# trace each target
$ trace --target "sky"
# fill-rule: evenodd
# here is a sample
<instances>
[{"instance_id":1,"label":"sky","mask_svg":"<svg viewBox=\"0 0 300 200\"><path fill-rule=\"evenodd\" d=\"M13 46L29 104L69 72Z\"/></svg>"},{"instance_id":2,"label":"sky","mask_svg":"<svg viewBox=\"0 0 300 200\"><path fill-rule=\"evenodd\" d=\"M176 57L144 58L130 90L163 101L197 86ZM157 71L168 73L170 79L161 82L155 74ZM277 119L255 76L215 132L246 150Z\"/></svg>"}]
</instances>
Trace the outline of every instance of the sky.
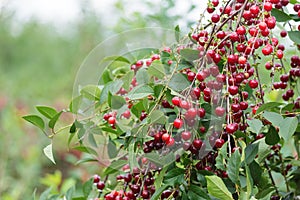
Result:
<instances>
[{"instance_id":1,"label":"sky","mask_svg":"<svg viewBox=\"0 0 300 200\"><path fill-rule=\"evenodd\" d=\"M69 23L75 20L80 14L80 3L84 2L84 0L6 0L0 0L0 6L10 9L15 11L15 15L17 19L22 21L26 21L32 18L36 18L43 23L51 22L59 26ZM116 0L85 0L90 2L91 4L99 14L104 17L103 21L107 21L111 23L111 21L114 17L114 13L112 12L113 6ZM143 7L139 0L124 1L128 3L128 13L138 10L142 12L147 12L148 8ZM175 12L185 17L187 10L189 6L188 2L199 2L199 0L191 0L189 1L177 1L178 3ZM162 0L152 0L153 2L162 3ZM198 17L198 13L191 15L196 18Z\"/></svg>"}]
</instances>

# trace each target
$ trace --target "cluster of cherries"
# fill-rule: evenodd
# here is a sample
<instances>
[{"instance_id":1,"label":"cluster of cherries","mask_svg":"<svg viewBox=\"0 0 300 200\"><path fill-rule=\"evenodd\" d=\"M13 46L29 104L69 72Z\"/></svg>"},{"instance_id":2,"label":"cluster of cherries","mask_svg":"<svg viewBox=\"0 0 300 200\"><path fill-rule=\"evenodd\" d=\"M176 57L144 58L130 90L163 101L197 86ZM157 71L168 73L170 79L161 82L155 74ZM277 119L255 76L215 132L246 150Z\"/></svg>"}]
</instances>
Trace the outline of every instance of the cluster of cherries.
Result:
<instances>
[{"instance_id":1,"label":"cluster of cherries","mask_svg":"<svg viewBox=\"0 0 300 200\"><path fill-rule=\"evenodd\" d=\"M134 168L132 173L129 172L122 175L119 175L115 178L118 182L119 188L122 188L118 191L114 190L104 195L105 200L134 200L142 198L143 199L150 199L156 190L154 183L155 180L153 176L161 170L145 170L147 169L139 170L138 168ZM99 192L100 197L105 187L104 182L100 181L100 175L94 175L93 180L95 185ZM174 197L178 197L179 191L175 189L167 189L160 195L162 199L168 198L172 195ZM126 171L129 171L129 166L126 165L122 168Z\"/></svg>"},{"instance_id":2,"label":"cluster of cherries","mask_svg":"<svg viewBox=\"0 0 300 200\"><path fill-rule=\"evenodd\" d=\"M271 32L276 26L276 18L270 14L273 8L280 9L288 5L289 0L268 0L261 2L251 2L244 0L229 1L223 8L219 4L219 0L210 0L206 11L211 14L210 23L204 29L200 24L191 35L191 41L185 46L179 46L173 49L167 47L162 50L170 55L170 59L166 61L162 60L163 54L153 54L150 58L137 61L130 68L136 73L139 69L151 66L153 61L159 61L170 66L176 66L182 50L191 47L199 52L199 59L195 60L191 66L176 72L184 75L190 83L190 87L182 91L181 95L176 95L168 99L165 94L158 102L162 108L175 109L179 111L172 124L171 129L167 130L163 125L155 126L147 133L153 138L140 146L145 154L154 151L161 153L180 148L187 152L194 159L198 160L194 167L198 170L210 171L223 178L228 178L227 172L216 168L216 158L218 154L217 150L223 146L226 141L232 141L230 152L241 149L235 146L233 134L239 131L246 131L248 125L246 119L256 114L256 111L264 101L264 92L267 91L261 83L260 73L261 67L257 61L259 52L269 60L263 65L270 73L273 83L269 90L279 89L283 90L282 100L294 103L294 110L300 109L300 97L296 98L294 90L300 77L300 57L295 55L291 57L289 71L284 65L285 47ZM139 197L148 200L155 191L153 184L155 172L138 171L118 176L117 180L124 185L123 190L115 191L105 195L105 199L135 199ZM125 96L131 90L138 85L136 78L133 78L128 92L122 87L118 93L126 99L129 108L121 114L121 118L132 119L131 107L136 103ZM103 115L104 120L114 129L118 125L116 110ZM204 121L210 120L211 115L222 122L220 130L215 130L216 123L211 121L209 126L204 125ZM166 190L161 194L162 199L178 195L178 190ZM280 149L280 144L272 147L274 153L269 156L267 160L278 159L277 153ZM102 191L105 185L96 175L94 181L98 189ZM143 110L134 122L142 122L149 114ZM300 18L300 4L294 4L294 10ZM257 134L252 140L257 140L263 138L265 134ZM291 169L291 165L287 165L282 173L286 174ZM279 35L283 38L287 36L287 31L281 31ZM280 75L278 82L274 82L276 72ZM207 110L202 104L209 104L211 109ZM150 95L147 99L155 101L155 97ZM276 195L271 198L276 199L281 198ZM236 20L236 23L229 23L230 20ZM177 157L176 161L180 161L180 157ZM209 143L211 148L206 148Z\"/></svg>"}]
</instances>

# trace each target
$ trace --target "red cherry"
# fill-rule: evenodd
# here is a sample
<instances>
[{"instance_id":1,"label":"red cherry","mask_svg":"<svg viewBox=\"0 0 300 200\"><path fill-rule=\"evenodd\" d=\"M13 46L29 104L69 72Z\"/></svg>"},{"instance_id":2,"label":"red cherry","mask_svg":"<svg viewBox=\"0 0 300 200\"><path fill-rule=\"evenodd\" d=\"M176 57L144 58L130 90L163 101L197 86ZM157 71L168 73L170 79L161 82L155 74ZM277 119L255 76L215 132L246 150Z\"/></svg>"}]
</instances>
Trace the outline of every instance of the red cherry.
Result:
<instances>
[{"instance_id":1,"label":"red cherry","mask_svg":"<svg viewBox=\"0 0 300 200\"><path fill-rule=\"evenodd\" d=\"M178 119L178 118L174 120L173 126L178 129L180 129L183 125L183 120L182 119Z\"/></svg>"},{"instance_id":2,"label":"red cherry","mask_svg":"<svg viewBox=\"0 0 300 200\"><path fill-rule=\"evenodd\" d=\"M236 131L237 131L238 128L237 124L233 124L235 123L231 124L227 124L226 127L226 132L230 134L232 134Z\"/></svg>"},{"instance_id":3,"label":"red cherry","mask_svg":"<svg viewBox=\"0 0 300 200\"><path fill-rule=\"evenodd\" d=\"M199 108L198 111L198 115L201 119L202 118L205 116L206 112L204 108Z\"/></svg>"},{"instance_id":4,"label":"red cherry","mask_svg":"<svg viewBox=\"0 0 300 200\"><path fill-rule=\"evenodd\" d=\"M283 30L280 32L281 37L286 37L287 35L287 31Z\"/></svg>"},{"instance_id":5,"label":"red cherry","mask_svg":"<svg viewBox=\"0 0 300 200\"><path fill-rule=\"evenodd\" d=\"M264 5L264 10L268 11L268 12L272 10L272 3L268 2L265 2Z\"/></svg>"},{"instance_id":6,"label":"red cherry","mask_svg":"<svg viewBox=\"0 0 300 200\"><path fill-rule=\"evenodd\" d=\"M180 98L175 96L175 97L172 98L172 101L173 105L178 106L180 106L180 102L181 102Z\"/></svg>"},{"instance_id":7,"label":"red cherry","mask_svg":"<svg viewBox=\"0 0 300 200\"><path fill-rule=\"evenodd\" d=\"M220 117L224 116L225 112L225 109L222 107L217 107L215 110L215 114Z\"/></svg>"},{"instance_id":8,"label":"red cherry","mask_svg":"<svg viewBox=\"0 0 300 200\"><path fill-rule=\"evenodd\" d=\"M236 112L240 111L240 109L241 109L239 104L234 104L236 103L232 104L231 105L231 109L234 113L238 113Z\"/></svg>"},{"instance_id":9,"label":"red cherry","mask_svg":"<svg viewBox=\"0 0 300 200\"><path fill-rule=\"evenodd\" d=\"M217 139L215 143L215 147L217 148L221 148L224 144L225 143L224 139Z\"/></svg>"},{"instance_id":10,"label":"red cherry","mask_svg":"<svg viewBox=\"0 0 300 200\"><path fill-rule=\"evenodd\" d=\"M240 101L240 106L241 110L246 110L248 107L248 103L246 101L242 101L241 103Z\"/></svg>"},{"instance_id":11,"label":"red cherry","mask_svg":"<svg viewBox=\"0 0 300 200\"><path fill-rule=\"evenodd\" d=\"M238 63L243 65L246 64L247 60L244 56L241 56L240 58L239 56Z\"/></svg>"},{"instance_id":12,"label":"red cherry","mask_svg":"<svg viewBox=\"0 0 300 200\"><path fill-rule=\"evenodd\" d=\"M239 26L241 27L238 27L236 31L238 35L244 35L246 32L246 28L243 26Z\"/></svg>"},{"instance_id":13,"label":"red cherry","mask_svg":"<svg viewBox=\"0 0 300 200\"><path fill-rule=\"evenodd\" d=\"M197 114L197 110L195 108L192 108L188 109L185 115L186 118L189 119L194 119L195 118Z\"/></svg>"},{"instance_id":14,"label":"red cherry","mask_svg":"<svg viewBox=\"0 0 300 200\"><path fill-rule=\"evenodd\" d=\"M212 22L215 23L219 22L220 18L220 15L218 14L213 14L211 18Z\"/></svg>"},{"instance_id":15,"label":"red cherry","mask_svg":"<svg viewBox=\"0 0 300 200\"><path fill-rule=\"evenodd\" d=\"M267 28L267 24L264 22L260 22L258 25L259 29L261 30L265 30Z\"/></svg>"},{"instance_id":16,"label":"red cherry","mask_svg":"<svg viewBox=\"0 0 300 200\"><path fill-rule=\"evenodd\" d=\"M203 94L206 96L211 96L211 89L210 88L206 88L203 90Z\"/></svg>"},{"instance_id":17,"label":"red cherry","mask_svg":"<svg viewBox=\"0 0 300 200\"><path fill-rule=\"evenodd\" d=\"M211 2L215 8L216 7L219 5L219 0L212 0Z\"/></svg>"},{"instance_id":18,"label":"red cherry","mask_svg":"<svg viewBox=\"0 0 300 200\"><path fill-rule=\"evenodd\" d=\"M173 138L171 138L166 142L167 146L168 147L172 147L175 143L175 139Z\"/></svg>"},{"instance_id":19,"label":"red cherry","mask_svg":"<svg viewBox=\"0 0 300 200\"><path fill-rule=\"evenodd\" d=\"M273 48L272 45L268 44L262 49L262 53L265 55L269 55L273 52Z\"/></svg>"},{"instance_id":20,"label":"red cherry","mask_svg":"<svg viewBox=\"0 0 300 200\"><path fill-rule=\"evenodd\" d=\"M195 78L196 76L196 74L195 73L191 71L191 73L190 71L187 75L188 80L192 82Z\"/></svg>"},{"instance_id":21,"label":"red cherry","mask_svg":"<svg viewBox=\"0 0 300 200\"><path fill-rule=\"evenodd\" d=\"M277 50L276 55L278 59L282 59L283 58L283 54L284 55L282 50Z\"/></svg>"},{"instance_id":22,"label":"red cherry","mask_svg":"<svg viewBox=\"0 0 300 200\"><path fill-rule=\"evenodd\" d=\"M184 100L183 99L180 103L180 107L186 110L190 108L190 106L189 102L188 102Z\"/></svg>"},{"instance_id":23,"label":"red cherry","mask_svg":"<svg viewBox=\"0 0 300 200\"><path fill-rule=\"evenodd\" d=\"M94 175L93 177L93 181L94 183L98 183L100 180L100 176L98 175Z\"/></svg>"},{"instance_id":24,"label":"red cherry","mask_svg":"<svg viewBox=\"0 0 300 200\"><path fill-rule=\"evenodd\" d=\"M102 190L104 189L105 185L105 183L101 181L97 183L97 189Z\"/></svg>"},{"instance_id":25,"label":"red cherry","mask_svg":"<svg viewBox=\"0 0 300 200\"><path fill-rule=\"evenodd\" d=\"M199 139L195 139L193 142L193 146L198 150L200 150L203 144L203 141Z\"/></svg>"},{"instance_id":26,"label":"red cherry","mask_svg":"<svg viewBox=\"0 0 300 200\"><path fill-rule=\"evenodd\" d=\"M191 132L187 131L185 131L181 133L181 138L186 141L190 139L191 137Z\"/></svg>"},{"instance_id":27,"label":"red cherry","mask_svg":"<svg viewBox=\"0 0 300 200\"><path fill-rule=\"evenodd\" d=\"M200 72L196 75L197 80L199 80L201 82L205 80L206 76L206 74L202 71Z\"/></svg>"},{"instance_id":28,"label":"red cherry","mask_svg":"<svg viewBox=\"0 0 300 200\"><path fill-rule=\"evenodd\" d=\"M257 109L258 111L259 106L256 105L256 107L255 105L252 109L252 114L254 114L255 116Z\"/></svg>"},{"instance_id":29,"label":"red cherry","mask_svg":"<svg viewBox=\"0 0 300 200\"><path fill-rule=\"evenodd\" d=\"M228 88L228 92L232 95L236 95L238 92L238 86L229 86Z\"/></svg>"},{"instance_id":30,"label":"red cherry","mask_svg":"<svg viewBox=\"0 0 300 200\"><path fill-rule=\"evenodd\" d=\"M276 20L275 17L271 17L267 19L266 22L269 29L271 29L275 28L276 24Z\"/></svg>"},{"instance_id":31,"label":"red cherry","mask_svg":"<svg viewBox=\"0 0 300 200\"><path fill-rule=\"evenodd\" d=\"M116 122L116 118L112 116L112 117L109 118L108 121L109 124L114 125Z\"/></svg>"},{"instance_id":32,"label":"red cherry","mask_svg":"<svg viewBox=\"0 0 300 200\"><path fill-rule=\"evenodd\" d=\"M129 119L131 115L130 110L126 110L122 115L124 118Z\"/></svg>"},{"instance_id":33,"label":"red cherry","mask_svg":"<svg viewBox=\"0 0 300 200\"><path fill-rule=\"evenodd\" d=\"M163 142L164 140L165 144L167 142L170 140L170 135L168 133L164 133L161 138Z\"/></svg>"},{"instance_id":34,"label":"red cherry","mask_svg":"<svg viewBox=\"0 0 300 200\"><path fill-rule=\"evenodd\" d=\"M253 89L257 88L258 86L258 81L256 80L250 80L249 82L249 86Z\"/></svg>"},{"instance_id":35,"label":"red cherry","mask_svg":"<svg viewBox=\"0 0 300 200\"><path fill-rule=\"evenodd\" d=\"M254 5L250 7L250 12L255 15L257 15L260 11L259 7L255 5Z\"/></svg>"},{"instance_id":36,"label":"red cherry","mask_svg":"<svg viewBox=\"0 0 300 200\"><path fill-rule=\"evenodd\" d=\"M203 126L202 125L199 129L199 130L201 133L205 133L206 132L206 128Z\"/></svg>"}]
</instances>

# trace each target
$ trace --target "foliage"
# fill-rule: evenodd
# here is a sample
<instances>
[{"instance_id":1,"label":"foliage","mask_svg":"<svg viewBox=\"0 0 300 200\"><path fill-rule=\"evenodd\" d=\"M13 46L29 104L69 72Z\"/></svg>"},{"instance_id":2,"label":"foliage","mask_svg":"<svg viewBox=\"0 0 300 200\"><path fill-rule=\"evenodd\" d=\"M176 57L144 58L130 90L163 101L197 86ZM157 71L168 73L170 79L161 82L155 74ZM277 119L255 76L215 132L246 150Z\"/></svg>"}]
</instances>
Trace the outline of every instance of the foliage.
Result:
<instances>
[{"instance_id":1,"label":"foliage","mask_svg":"<svg viewBox=\"0 0 300 200\"><path fill-rule=\"evenodd\" d=\"M77 162L97 161L102 168L101 177L95 175L88 180L75 195L73 188L61 195L51 194L48 189L39 197L79 199L206 199L291 199L299 194L299 138L300 128L299 123L300 101L299 96L300 58L296 55L298 50L293 51L294 56L283 55L284 47L276 37L274 29L276 24L290 25L289 38L298 45L297 35L300 33L290 24L289 20L299 21L293 14L285 14L281 11L287 4L283 2L267 1L250 3L246 0L223 2L220 15L218 12L219 0L208 1L207 10L211 15L211 21L201 21L186 37L178 38L178 26L175 32L178 43L173 46L154 50L146 56L132 58L130 53L117 57L106 59L111 61L99 81L99 85L90 85L81 89L80 95L74 98L67 109L58 111L50 107L37 107L39 115L26 115L24 119L41 129L48 138L50 144L44 151L47 157L55 161L51 150L54 138L63 130L69 129L68 144L78 144L74 148L84 153L87 157ZM72 113L77 117L70 125L57 129L57 123L62 113ZM283 92L281 102L272 102L265 94L274 90ZM262 84L260 73L261 70L269 70L271 84L267 85ZM117 63L123 69L112 71L110 67ZM267 60L266 64L261 62L262 57ZM281 37L286 37L287 33L281 33Z\"/></svg>"}]
</instances>

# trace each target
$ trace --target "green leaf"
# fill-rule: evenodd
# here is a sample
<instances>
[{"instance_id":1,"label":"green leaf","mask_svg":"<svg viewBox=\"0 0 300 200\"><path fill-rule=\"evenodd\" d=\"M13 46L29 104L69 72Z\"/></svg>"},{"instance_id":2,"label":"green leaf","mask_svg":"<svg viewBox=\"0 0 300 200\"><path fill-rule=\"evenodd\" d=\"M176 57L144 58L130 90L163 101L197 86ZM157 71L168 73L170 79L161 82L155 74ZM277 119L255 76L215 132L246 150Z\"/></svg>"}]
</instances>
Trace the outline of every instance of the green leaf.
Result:
<instances>
[{"instance_id":1,"label":"green leaf","mask_svg":"<svg viewBox=\"0 0 300 200\"><path fill-rule=\"evenodd\" d=\"M130 62L127 58L120 56L109 56L104 58L100 61L102 62L115 61L117 61L124 62L130 64Z\"/></svg>"},{"instance_id":2,"label":"green leaf","mask_svg":"<svg viewBox=\"0 0 300 200\"><path fill-rule=\"evenodd\" d=\"M77 165L88 162L98 162L98 160L93 158L83 158L79 160L74 164Z\"/></svg>"},{"instance_id":3,"label":"green leaf","mask_svg":"<svg viewBox=\"0 0 300 200\"><path fill-rule=\"evenodd\" d=\"M105 169L104 174L107 175L111 174L116 172L126 164L129 162L126 160L115 160L117 161L113 161L110 165L110 166Z\"/></svg>"},{"instance_id":4,"label":"green leaf","mask_svg":"<svg viewBox=\"0 0 300 200\"><path fill-rule=\"evenodd\" d=\"M255 143L248 145L245 149L245 160L246 164L250 164L255 158L258 152L259 148L259 143Z\"/></svg>"},{"instance_id":5,"label":"green leaf","mask_svg":"<svg viewBox=\"0 0 300 200\"><path fill-rule=\"evenodd\" d=\"M284 103L274 102L267 102L269 103L262 104L258 109L256 112L256 115L262 112L263 111L278 107L282 105Z\"/></svg>"},{"instance_id":6,"label":"green leaf","mask_svg":"<svg viewBox=\"0 0 300 200\"><path fill-rule=\"evenodd\" d=\"M160 172L158 176L156 177L154 182L155 188L160 188L162 185L163 180L166 172L168 168L166 165Z\"/></svg>"},{"instance_id":7,"label":"green leaf","mask_svg":"<svg viewBox=\"0 0 300 200\"><path fill-rule=\"evenodd\" d=\"M120 90L123 84L123 81L119 79L117 80L116 80L112 82L110 82L106 84L101 92L100 97L100 104L102 104L107 101L109 93L109 92L114 95L115 94Z\"/></svg>"},{"instance_id":8,"label":"green leaf","mask_svg":"<svg viewBox=\"0 0 300 200\"><path fill-rule=\"evenodd\" d=\"M181 50L180 49L180 54L185 60L189 61L193 61L199 59L199 51L194 49L186 48Z\"/></svg>"},{"instance_id":9,"label":"green leaf","mask_svg":"<svg viewBox=\"0 0 300 200\"><path fill-rule=\"evenodd\" d=\"M151 196L151 200L156 200L160 199L160 197L163 191L169 187L169 185L162 185L161 187L156 189L155 193Z\"/></svg>"},{"instance_id":10,"label":"green leaf","mask_svg":"<svg viewBox=\"0 0 300 200\"><path fill-rule=\"evenodd\" d=\"M262 169L256 161L253 161L249 166L249 167L251 174L252 179L258 184L261 178L261 175L263 171Z\"/></svg>"},{"instance_id":11,"label":"green leaf","mask_svg":"<svg viewBox=\"0 0 300 200\"><path fill-rule=\"evenodd\" d=\"M180 40L180 28L178 24L175 28L175 38L178 43Z\"/></svg>"},{"instance_id":12,"label":"green leaf","mask_svg":"<svg viewBox=\"0 0 300 200\"><path fill-rule=\"evenodd\" d=\"M227 170L228 175L232 182L238 184L239 182L239 171L241 163L241 156L238 150L236 150L231 156L228 161Z\"/></svg>"},{"instance_id":13,"label":"green leaf","mask_svg":"<svg viewBox=\"0 0 300 200\"><path fill-rule=\"evenodd\" d=\"M265 159L270 153L271 151L269 147L270 146L266 144L265 139L264 137L263 139L261 139L255 142L255 143L257 142L261 143L259 144L258 157L257 159L258 163L262 163Z\"/></svg>"},{"instance_id":14,"label":"green leaf","mask_svg":"<svg viewBox=\"0 0 300 200\"><path fill-rule=\"evenodd\" d=\"M179 168L175 168L171 170L165 175L164 179L164 183L171 184L173 185L180 184L180 185L184 183L184 181L185 169Z\"/></svg>"},{"instance_id":15,"label":"green leaf","mask_svg":"<svg viewBox=\"0 0 300 200\"><path fill-rule=\"evenodd\" d=\"M247 122L249 126L251 132L253 132L257 134L258 134L263 126L262 122L261 121L257 119L253 119L251 120L247 119Z\"/></svg>"},{"instance_id":16,"label":"green leaf","mask_svg":"<svg viewBox=\"0 0 300 200\"><path fill-rule=\"evenodd\" d=\"M122 97L120 96L114 95L112 96L111 97L111 103L110 105L112 109L119 109L124 105L126 104L126 100Z\"/></svg>"},{"instance_id":17,"label":"green leaf","mask_svg":"<svg viewBox=\"0 0 300 200\"><path fill-rule=\"evenodd\" d=\"M274 112L269 112L265 111L262 116L269 121L275 126L279 126L279 124L283 121L283 117L279 114Z\"/></svg>"},{"instance_id":18,"label":"green leaf","mask_svg":"<svg viewBox=\"0 0 300 200\"><path fill-rule=\"evenodd\" d=\"M91 192L93 188L93 179L92 179L88 180L88 181L84 183L83 188L83 193L86 198L87 200L87 198Z\"/></svg>"},{"instance_id":19,"label":"green leaf","mask_svg":"<svg viewBox=\"0 0 300 200\"><path fill-rule=\"evenodd\" d=\"M56 164L53 156L52 145L52 143L50 144L43 149L43 151L46 157L50 160L55 164Z\"/></svg>"},{"instance_id":20,"label":"green leaf","mask_svg":"<svg viewBox=\"0 0 300 200\"><path fill-rule=\"evenodd\" d=\"M245 166L246 172L246 177L247 193L247 199L250 199L251 195L252 197L253 189L253 180L251 176L250 170L248 166L248 165Z\"/></svg>"},{"instance_id":21,"label":"green leaf","mask_svg":"<svg viewBox=\"0 0 300 200\"><path fill-rule=\"evenodd\" d=\"M62 111L58 113L49 121L48 125L50 129L51 127L53 129L57 121L62 113Z\"/></svg>"},{"instance_id":22,"label":"green leaf","mask_svg":"<svg viewBox=\"0 0 300 200\"><path fill-rule=\"evenodd\" d=\"M297 44L300 44L300 31L288 31L289 38L294 42Z\"/></svg>"},{"instance_id":23,"label":"green leaf","mask_svg":"<svg viewBox=\"0 0 300 200\"><path fill-rule=\"evenodd\" d=\"M140 85L142 86L138 86L133 89L133 90L128 93L127 97L132 100L142 99L143 98L148 97L148 96L153 94L154 92L152 88L150 86L146 85Z\"/></svg>"},{"instance_id":24,"label":"green leaf","mask_svg":"<svg viewBox=\"0 0 300 200\"><path fill-rule=\"evenodd\" d=\"M69 133L75 133L76 132L76 128L75 121L70 128Z\"/></svg>"},{"instance_id":25,"label":"green leaf","mask_svg":"<svg viewBox=\"0 0 300 200\"><path fill-rule=\"evenodd\" d=\"M202 199L209 200L210 200L210 198L207 194L207 193L202 190L203 189L198 186L194 185L190 185L188 190L188 194L187 194L190 200Z\"/></svg>"},{"instance_id":26,"label":"green leaf","mask_svg":"<svg viewBox=\"0 0 300 200\"><path fill-rule=\"evenodd\" d=\"M175 74L171 79L168 86L173 90L177 92L181 92L182 91L190 86L190 83L185 76L180 73L176 74Z\"/></svg>"},{"instance_id":27,"label":"green leaf","mask_svg":"<svg viewBox=\"0 0 300 200\"><path fill-rule=\"evenodd\" d=\"M274 8L273 8L271 12L272 15L275 16L277 22L286 22L292 19L289 15L278 9Z\"/></svg>"},{"instance_id":28,"label":"green leaf","mask_svg":"<svg viewBox=\"0 0 300 200\"><path fill-rule=\"evenodd\" d=\"M271 186L271 187L266 188L257 193L255 196L257 199L262 199L268 195L269 194L274 192L275 190L275 188Z\"/></svg>"},{"instance_id":29,"label":"green leaf","mask_svg":"<svg viewBox=\"0 0 300 200\"><path fill-rule=\"evenodd\" d=\"M132 80L134 76L134 72L131 70L122 77L123 84L123 88L127 91L131 88L130 87Z\"/></svg>"},{"instance_id":30,"label":"green leaf","mask_svg":"<svg viewBox=\"0 0 300 200\"><path fill-rule=\"evenodd\" d=\"M86 86L80 90L80 94L81 94L86 98L90 100L99 100L100 95L101 91L98 86L94 85L88 85Z\"/></svg>"},{"instance_id":31,"label":"green leaf","mask_svg":"<svg viewBox=\"0 0 300 200\"><path fill-rule=\"evenodd\" d=\"M266 144L271 145L277 144L280 140L280 138L277 131L276 130L274 126L270 126L268 133L266 135L265 140Z\"/></svg>"},{"instance_id":32,"label":"green leaf","mask_svg":"<svg viewBox=\"0 0 300 200\"><path fill-rule=\"evenodd\" d=\"M43 192L40 196L39 200L47 200L50 193L52 189L53 188L49 188Z\"/></svg>"},{"instance_id":33,"label":"green leaf","mask_svg":"<svg viewBox=\"0 0 300 200\"><path fill-rule=\"evenodd\" d=\"M27 121L31 123L36 126L42 130L43 130L45 126L44 122L42 118L36 115L26 115L28 116L23 116L22 118Z\"/></svg>"},{"instance_id":34,"label":"green leaf","mask_svg":"<svg viewBox=\"0 0 300 200\"><path fill-rule=\"evenodd\" d=\"M290 0L289 2L292 4L295 4L299 1L297 0Z\"/></svg>"},{"instance_id":35,"label":"green leaf","mask_svg":"<svg viewBox=\"0 0 300 200\"><path fill-rule=\"evenodd\" d=\"M80 108L82 101L82 96L78 96L74 98L73 98L69 106L70 112L75 113L73 114L77 114L79 109L80 109Z\"/></svg>"},{"instance_id":36,"label":"green leaf","mask_svg":"<svg viewBox=\"0 0 300 200\"><path fill-rule=\"evenodd\" d=\"M214 175L212 176L205 176L205 177L207 181L207 189L209 194L221 200L233 200L232 194L229 191L224 183L220 177Z\"/></svg>"},{"instance_id":37,"label":"green leaf","mask_svg":"<svg viewBox=\"0 0 300 200\"><path fill-rule=\"evenodd\" d=\"M156 123L160 124L164 124L166 120L165 114L160 110L154 110L149 116L150 119L152 124Z\"/></svg>"},{"instance_id":38,"label":"green leaf","mask_svg":"<svg viewBox=\"0 0 300 200\"><path fill-rule=\"evenodd\" d=\"M291 19L297 22L299 22L300 20L299 16L296 14L290 14L289 17L290 15Z\"/></svg>"},{"instance_id":39,"label":"green leaf","mask_svg":"<svg viewBox=\"0 0 300 200\"><path fill-rule=\"evenodd\" d=\"M139 166L138 164L137 157L137 153L135 151L135 147L134 149L135 144L133 143L132 142L129 146L128 151L128 160L130 167L131 170L134 170L132 169Z\"/></svg>"},{"instance_id":40,"label":"green leaf","mask_svg":"<svg viewBox=\"0 0 300 200\"><path fill-rule=\"evenodd\" d=\"M149 76L146 69L142 68L138 70L136 74L136 80L139 86L140 85L148 84L149 80Z\"/></svg>"},{"instance_id":41,"label":"green leaf","mask_svg":"<svg viewBox=\"0 0 300 200\"><path fill-rule=\"evenodd\" d=\"M90 154L92 154L96 156L98 155L96 151L93 149L89 147L83 146L78 146L73 148L76 150Z\"/></svg>"},{"instance_id":42,"label":"green leaf","mask_svg":"<svg viewBox=\"0 0 300 200\"><path fill-rule=\"evenodd\" d=\"M55 115L57 114L57 112L54 108L45 106L36 106L36 109L44 116L50 119Z\"/></svg>"},{"instance_id":43,"label":"green leaf","mask_svg":"<svg viewBox=\"0 0 300 200\"><path fill-rule=\"evenodd\" d=\"M279 135L286 141L288 141L294 134L297 128L298 123L298 119L295 117L287 117L280 123L279 128Z\"/></svg>"},{"instance_id":44,"label":"green leaf","mask_svg":"<svg viewBox=\"0 0 300 200\"><path fill-rule=\"evenodd\" d=\"M166 74L165 75L165 70L163 64L157 62L153 62L151 65L151 66L148 67L148 73L151 75L160 79L164 78Z\"/></svg>"},{"instance_id":45,"label":"green leaf","mask_svg":"<svg viewBox=\"0 0 300 200\"><path fill-rule=\"evenodd\" d=\"M67 190L67 191L65 196L66 200L72 200L73 193L75 192L75 187L73 186L71 187Z\"/></svg>"}]
</instances>

